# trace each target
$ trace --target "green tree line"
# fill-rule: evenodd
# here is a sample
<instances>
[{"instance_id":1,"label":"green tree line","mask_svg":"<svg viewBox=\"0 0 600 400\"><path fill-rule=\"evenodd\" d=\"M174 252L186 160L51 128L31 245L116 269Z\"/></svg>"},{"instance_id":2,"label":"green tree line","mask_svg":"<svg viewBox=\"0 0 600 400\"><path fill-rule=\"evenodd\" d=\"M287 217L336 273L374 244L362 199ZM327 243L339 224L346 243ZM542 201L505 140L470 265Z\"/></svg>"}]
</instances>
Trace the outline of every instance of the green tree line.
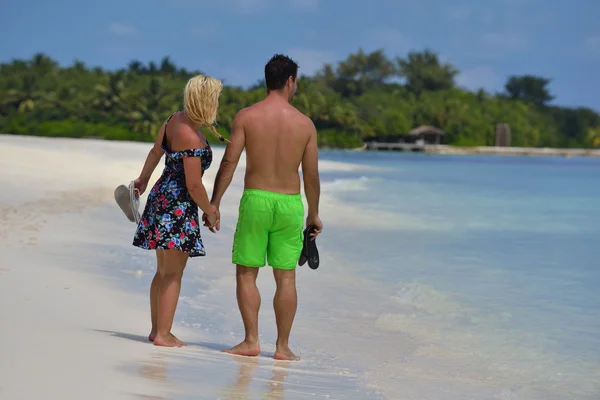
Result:
<instances>
[{"instance_id":1,"label":"green tree line","mask_svg":"<svg viewBox=\"0 0 600 400\"><path fill-rule=\"evenodd\" d=\"M511 129L512 145L534 147L600 147L600 115L592 109L558 107L550 104L553 98L548 89L549 79L530 75L508 77L504 92L492 94L483 90L469 91L457 87L455 80L459 72L454 66L441 62L436 54L428 50L410 53L405 57L389 58L382 49L368 53L360 49L335 65L327 64L312 76L302 76L293 104L312 119L317 127L321 146L345 148L360 146L365 138L376 136L401 135L420 125L432 125L445 130L444 143L463 146L494 145L496 123L508 123ZM25 135L73 137L98 137L117 140L152 141L162 123L169 114L183 107L182 95L186 80L200 72L178 67L166 56L160 63L133 61L125 68L114 71L88 67L82 61L75 61L72 66L62 67L47 55L39 53L29 59L0 64L0 132ZM218 118L220 132L227 136L236 111L264 98L265 90L263 81L246 89L226 85L222 93Z\"/></svg>"}]
</instances>

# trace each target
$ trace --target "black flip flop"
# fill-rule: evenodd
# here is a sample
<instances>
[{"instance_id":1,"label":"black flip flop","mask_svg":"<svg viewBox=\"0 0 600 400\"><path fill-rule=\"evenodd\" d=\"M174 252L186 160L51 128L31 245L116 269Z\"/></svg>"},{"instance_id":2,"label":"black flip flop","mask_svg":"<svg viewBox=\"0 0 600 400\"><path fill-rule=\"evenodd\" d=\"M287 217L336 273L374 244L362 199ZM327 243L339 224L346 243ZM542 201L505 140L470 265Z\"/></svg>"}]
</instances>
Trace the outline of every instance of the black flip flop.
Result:
<instances>
[{"instance_id":1,"label":"black flip flop","mask_svg":"<svg viewBox=\"0 0 600 400\"><path fill-rule=\"evenodd\" d=\"M319 255L318 250L316 244L316 239L312 241L310 235L315 230L314 226L308 226L304 231L304 235L303 248L299 260L299 265L302 266L308 261L308 264L311 269L317 269L319 266Z\"/></svg>"}]
</instances>

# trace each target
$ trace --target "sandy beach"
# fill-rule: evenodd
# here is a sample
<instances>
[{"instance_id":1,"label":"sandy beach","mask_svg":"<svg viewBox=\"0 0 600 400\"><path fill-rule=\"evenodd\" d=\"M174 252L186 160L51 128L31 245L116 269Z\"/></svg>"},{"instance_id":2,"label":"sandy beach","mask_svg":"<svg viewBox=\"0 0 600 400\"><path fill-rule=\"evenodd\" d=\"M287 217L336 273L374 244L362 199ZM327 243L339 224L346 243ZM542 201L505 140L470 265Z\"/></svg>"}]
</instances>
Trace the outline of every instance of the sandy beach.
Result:
<instances>
[{"instance_id":1,"label":"sandy beach","mask_svg":"<svg viewBox=\"0 0 600 400\"><path fill-rule=\"evenodd\" d=\"M234 344L243 330L235 306L233 269L228 258L243 168L236 175L237 186L233 184L223 207L224 223L218 237L204 231L209 257L191 262L187 270L201 268L215 279L215 285L227 287L225 296L218 296L194 307L200 315L209 315L212 302L226 302L231 327L224 323L224 335L205 334L196 326L186 326L184 311L178 311L174 332L190 345L182 349L157 348L147 341L149 326L147 287L154 271L153 254L130 246L134 225L127 221L114 202L112 192L116 186L136 177L149 148L148 144L0 136L1 183L0 200L0 235L5 243L0 269L0 315L5 334L0 346L0 399L119 399L123 398L158 399L175 398L238 399L259 395L274 399L285 398L348 398L348 394L361 392L356 377L349 372L308 361L287 363L272 361L274 323L269 298L274 289L270 274L263 273L259 280L264 299L261 311L262 332L267 332L262 355L255 359L231 356L218 351ZM214 164L207 174L206 183L209 191L223 151L216 147ZM191 303L192 297L184 282L180 303ZM189 285L202 285L198 278L187 275ZM343 164L330 163L329 168L352 168ZM161 162L151 182L156 179L162 170ZM302 301L298 319L302 322ZM308 275L306 268L299 275Z\"/></svg>"},{"instance_id":2,"label":"sandy beach","mask_svg":"<svg viewBox=\"0 0 600 400\"><path fill-rule=\"evenodd\" d=\"M256 358L237 357L219 352L243 339L243 329L235 298L235 279L230 257L239 199L243 189L243 159L222 205L222 229L216 236L203 229L207 257L191 260L185 272L173 332L190 345L180 349L157 348L146 340L150 329L148 291L155 269L154 253L131 246L135 225L128 221L113 200L114 187L137 177L150 144L88 140L54 139L0 135L0 235L5 244L0 263L0 317L6 334L0 344L0 399L353 399L564 399L594 399L600 381L595 362L566 363L547 351L549 340L543 335L517 331L505 327L509 312L482 313L457 301L455 296L421 280L372 279L379 273L368 250L369 241L385 241L389 235L423 235L423 244L434 232L450 239L463 225L426 222L421 215L405 210L377 210L332 195L362 189L367 166L340 161L321 160L320 171L357 178L324 182L321 211L326 229L320 239L321 267L315 271L302 266L298 270L299 307L289 344L303 359L298 362L279 362L272 360L276 331L271 301L275 287L268 266L258 276L262 299L259 324L262 355ZM406 270L424 265L423 270L435 271L436 264L420 264L404 259L414 253L391 246L376 260ZM224 148L215 148L213 163L204 181L210 193ZM153 175L152 184L162 171L162 162ZM481 270L483 283L493 272ZM414 190L404 196L420 194Z\"/></svg>"}]
</instances>

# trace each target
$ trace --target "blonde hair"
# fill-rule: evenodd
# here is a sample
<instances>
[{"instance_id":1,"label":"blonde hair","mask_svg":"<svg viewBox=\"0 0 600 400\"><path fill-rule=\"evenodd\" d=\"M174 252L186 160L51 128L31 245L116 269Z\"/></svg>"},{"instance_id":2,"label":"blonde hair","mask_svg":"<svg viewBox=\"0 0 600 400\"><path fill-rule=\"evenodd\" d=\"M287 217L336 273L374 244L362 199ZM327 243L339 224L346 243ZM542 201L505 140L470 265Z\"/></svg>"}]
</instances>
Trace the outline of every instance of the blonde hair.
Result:
<instances>
[{"instance_id":1,"label":"blonde hair","mask_svg":"<svg viewBox=\"0 0 600 400\"><path fill-rule=\"evenodd\" d=\"M213 125L216 121L219 97L223 88L223 83L219 80L210 76L198 75L191 78L187 83L184 90L184 111L189 120L193 123L207 126L210 131L221 141L229 141L219 134Z\"/></svg>"}]
</instances>

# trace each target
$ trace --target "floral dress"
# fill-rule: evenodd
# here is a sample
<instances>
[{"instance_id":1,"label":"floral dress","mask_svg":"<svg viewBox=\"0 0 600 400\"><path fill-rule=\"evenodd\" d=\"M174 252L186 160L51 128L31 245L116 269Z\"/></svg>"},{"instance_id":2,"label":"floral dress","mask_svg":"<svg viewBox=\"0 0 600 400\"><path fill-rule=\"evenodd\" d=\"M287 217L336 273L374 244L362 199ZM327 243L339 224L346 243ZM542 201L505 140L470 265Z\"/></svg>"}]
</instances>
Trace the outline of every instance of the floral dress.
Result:
<instances>
[{"instance_id":1,"label":"floral dress","mask_svg":"<svg viewBox=\"0 0 600 400\"><path fill-rule=\"evenodd\" d=\"M203 172L210 167L213 155L209 144L204 148L191 149L175 152L169 150L166 143L166 127L173 114L166 121L162 144L162 148L166 155L165 167L162 174L153 187L147 198L147 202L134 236L133 245L140 248L149 250L176 249L189 254L190 257L202 256L206 255L200 232L200 226L198 206L191 197L186 186L183 159L187 157L200 157Z\"/></svg>"}]
</instances>

